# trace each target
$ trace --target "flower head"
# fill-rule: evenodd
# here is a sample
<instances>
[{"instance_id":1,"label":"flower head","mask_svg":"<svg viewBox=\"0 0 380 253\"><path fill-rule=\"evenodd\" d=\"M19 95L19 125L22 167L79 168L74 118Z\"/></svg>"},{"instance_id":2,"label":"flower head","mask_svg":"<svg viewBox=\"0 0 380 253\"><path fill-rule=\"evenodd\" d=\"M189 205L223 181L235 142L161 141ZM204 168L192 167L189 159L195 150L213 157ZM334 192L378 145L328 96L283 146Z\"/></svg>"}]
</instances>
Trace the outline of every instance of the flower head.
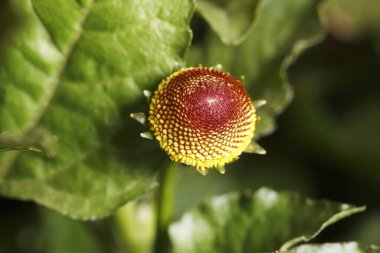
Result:
<instances>
[{"instance_id":1,"label":"flower head","mask_svg":"<svg viewBox=\"0 0 380 253\"><path fill-rule=\"evenodd\" d=\"M206 174L208 168L215 168L224 173L224 165L237 159L251 141L257 120L254 107L248 94L240 82L235 78L226 73L211 68L201 67L191 67L177 71L161 82L151 100L148 120L150 129L156 139L172 160L196 167L199 172Z\"/></svg>"}]
</instances>

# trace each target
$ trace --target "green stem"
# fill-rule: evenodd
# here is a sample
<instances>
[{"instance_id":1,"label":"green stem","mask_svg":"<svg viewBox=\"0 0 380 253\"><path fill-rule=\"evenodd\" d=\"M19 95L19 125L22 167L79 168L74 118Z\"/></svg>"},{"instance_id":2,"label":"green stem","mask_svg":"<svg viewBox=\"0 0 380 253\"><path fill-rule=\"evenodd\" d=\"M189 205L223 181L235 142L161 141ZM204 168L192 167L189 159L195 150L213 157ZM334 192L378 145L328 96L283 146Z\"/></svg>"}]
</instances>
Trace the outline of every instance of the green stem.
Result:
<instances>
[{"instance_id":1,"label":"green stem","mask_svg":"<svg viewBox=\"0 0 380 253\"><path fill-rule=\"evenodd\" d=\"M138 253L151 253L152 247L151 243L154 239L155 222L153 210L153 204L149 201L140 200L136 201L130 202L121 208L117 211L114 217L114 221L118 232L117 236L121 244L121 248L119 252ZM139 231L143 231L143 234L136 231L137 227ZM143 211L144 215L140 215Z\"/></svg>"},{"instance_id":2,"label":"green stem","mask_svg":"<svg viewBox=\"0 0 380 253\"><path fill-rule=\"evenodd\" d=\"M168 228L172 218L173 209L174 205L174 199L176 179L177 173L176 166L172 163L170 161L166 161L163 167L160 172L159 179L159 186L157 194L157 202L156 204L157 212L156 233L155 250L156 253L166 253L170 252L170 244L168 232Z\"/></svg>"}]
</instances>

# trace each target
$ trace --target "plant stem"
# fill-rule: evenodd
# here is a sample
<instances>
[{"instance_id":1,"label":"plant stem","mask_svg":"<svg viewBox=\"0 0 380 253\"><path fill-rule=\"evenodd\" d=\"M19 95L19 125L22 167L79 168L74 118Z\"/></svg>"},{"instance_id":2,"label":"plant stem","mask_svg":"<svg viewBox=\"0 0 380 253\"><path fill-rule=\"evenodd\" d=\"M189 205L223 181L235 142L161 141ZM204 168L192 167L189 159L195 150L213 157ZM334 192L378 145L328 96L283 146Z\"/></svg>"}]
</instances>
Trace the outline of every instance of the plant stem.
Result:
<instances>
[{"instance_id":1,"label":"plant stem","mask_svg":"<svg viewBox=\"0 0 380 253\"><path fill-rule=\"evenodd\" d=\"M168 232L168 228L171 221L172 217L174 202L174 196L177 172L176 166L168 159L164 163L164 165L160 172L159 179L159 186L157 194L157 201L156 205L157 215L156 230L155 253L168 253L170 250L170 244Z\"/></svg>"}]
</instances>

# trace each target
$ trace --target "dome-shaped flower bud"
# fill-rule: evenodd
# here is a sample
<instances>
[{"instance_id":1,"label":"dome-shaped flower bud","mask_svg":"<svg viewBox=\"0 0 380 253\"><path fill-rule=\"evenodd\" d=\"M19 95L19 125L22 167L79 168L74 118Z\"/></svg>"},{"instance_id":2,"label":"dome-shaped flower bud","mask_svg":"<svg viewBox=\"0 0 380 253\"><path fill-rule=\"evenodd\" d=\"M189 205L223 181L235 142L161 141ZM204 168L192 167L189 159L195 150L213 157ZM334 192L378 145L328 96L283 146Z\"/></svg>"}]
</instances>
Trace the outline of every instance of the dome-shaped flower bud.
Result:
<instances>
[{"instance_id":1,"label":"dome-shaped flower bud","mask_svg":"<svg viewBox=\"0 0 380 253\"><path fill-rule=\"evenodd\" d=\"M208 168L217 168L223 173L223 166L238 158L251 141L254 132L256 121L255 109L249 96L240 82L235 78L226 73L210 68L200 67L182 69L174 73L160 83L151 100L148 120L150 129L162 148L166 151L172 160L196 167L199 172L206 174Z\"/></svg>"}]
</instances>

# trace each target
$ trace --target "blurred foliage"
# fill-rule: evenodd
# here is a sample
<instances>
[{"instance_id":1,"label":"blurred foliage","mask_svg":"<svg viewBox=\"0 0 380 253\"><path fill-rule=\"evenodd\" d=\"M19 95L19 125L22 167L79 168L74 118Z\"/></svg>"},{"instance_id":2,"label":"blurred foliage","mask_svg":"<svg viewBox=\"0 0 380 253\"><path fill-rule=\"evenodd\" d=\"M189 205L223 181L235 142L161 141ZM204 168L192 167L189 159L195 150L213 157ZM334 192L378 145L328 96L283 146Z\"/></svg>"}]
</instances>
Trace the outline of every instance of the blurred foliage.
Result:
<instances>
[{"instance_id":1,"label":"blurred foliage","mask_svg":"<svg viewBox=\"0 0 380 253\"><path fill-rule=\"evenodd\" d=\"M218 35L224 44L237 45L244 41L247 37L253 25L257 6L261 0L240 0L228 1L212 0L204 1L200 0L196 2L196 8L200 15L208 22L210 26Z\"/></svg>"},{"instance_id":2,"label":"blurred foliage","mask_svg":"<svg viewBox=\"0 0 380 253\"><path fill-rule=\"evenodd\" d=\"M279 189L291 189L310 196L327 198L359 204L370 204L368 213L327 229L317 240L324 241L337 241L358 240L364 245L379 244L380 240L379 231L380 197L380 170L379 163L380 144L379 132L380 90L379 83L380 55L378 49L380 45L378 38L380 32L375 29L360 28L354 37L343 38L324 21L324 15L333 8L338 8L340 4L356 6L355 13L345 12L345 16L354 19L376 20L380 15L380 9L376 7L379 1L365 2L345 0L340 2L326 1L319 9L325 29L330 32L327 38L303 53L288 70L289 82L293 85L295 96L289 108L279 118L279 129L272 135L260 141L269 153L263 157L253 157L243 156L228 172L228 177L212 174L205 178L199 178L190 171L183 171L183 175L180 179L177 197L177 217L187 209L201 203L205 197L228 192L232 190L256 189L262 186L270 186ZM201 20L193 20L197 26L202 27L200 37L195 36L196 42L201 43L209 34ZM331 15L331 22L342 23L341 16ZM234 62L234 69L239 69L241 62ZM370 27L376 27L380 22L373 21ZM343 31L351 27L340 27ZM221 52L220 57L227 53Z\"/></svg>"},{"instance_id":3,"label":"blurred foliage","mask_svg":"<svg viewBox=\"0 0 380 253\"><path fill-rule=\"evenodd\" d=\"M101 244L93 230L89 225L83 222L78 222L49 210L41 208L37 208L30 205L23 206L18 204L13 205L19 209L11 211L2 210L1 215L2 219L9 222L2 222L0 233L1 238L0 247L0 252L8 253L12 252L33 253L72 253L91 252L95 253L104 252L104 245Z\"/></svg>"},{"instance_id":4,"label":"blurred foliage","mask_svg":"<svg viewBox=\"0 0 380 253\"><path fill-rule=\"evenodd\" d=\"M259 34L260 21L248 31L247 40L237 47L223 45L210 27L199 15L193 17L192 24L194 35L193 44L187 56L187 65L196 65L200 63L207 65L223 64L224 69L238 76L244 74L246 78L245 83L254 99L266 98L265 88L269 83L277 95L281 94L281 103L277 108L273 102L261 112L263 119L262 126L270 130L263 131L263 136L274 129L274 121L266 122L265 115L277 115L289 101L290 87L287 82L291 83L294 90L294 100L286 111L279 118L277 131L260 141L269 153L264 157L245 155L230 167L226 175L211 173L206 177L202 177L189 168L178 165L181 175L178 181L176 204L176 218L181 217L189 208L194 208L206 198L232 191L254 190L265 185L280 190L300 191L303 195L368 206L368 212L328 228L312 242L357 241L365 245L380 244L380 166L380 137L379 133L380 91L380 35L379 26L380 9L378 0L327 0L320 6L317 0L308 10L310 15L302 16L298 9L293 16L277 7L267 9L277 11L277 20L266 15L261 22L273 24L271 29L264 27ZM3 198L0 203L0 252L59 252L46 250L59 248L67 249L62 240L79 240L78 244L82 252L124 252L123 239L116 235L113 220L109 219L94 224L77 222L38 209L32 204L15 202ZM288 37L303 39L319 33L317 9L324 28L329 35L299 56L286 73L281 70L281 65L296 41ZM355 244L322 244L315 246L302 246L293 250L299 252L368 252L376 252L375 249L362 248ZM132 215L124 221L130 225L137 219ZM53 237L57 226L63 228L62 234ZM263 53L273 52L272 57L262 57ZM8 13L1 7L1 18L8 20L2 13ZM131 124L134 133L141 130ZM130 245L140 239L132 238ZM132 151L135 147L133 143L128 146ZM261 0L268 5L272 1ZM294 20L294 26L286 26ZM250 51L256 45L257 51ZM259 44L261 38L265 43ZM123 115L129 114L127 109Z\"/></svg>"},{"instance_id":5,"label":"blurred foliage","mask_svg":"<svg viewBox=\"0 0 380 253\"><path fill-rule=\"evenodd\" d=\"M364 36L373 39L378 50L379 50L380 36L380 17L379 12L380 6L380 2L376 0L364 0L360 1L342 0L328 0L330 1L325 1L321 8L321 20L325 27L335 36L341 40L350 41L358 39Z\"/></svg>"}]
</instances>

